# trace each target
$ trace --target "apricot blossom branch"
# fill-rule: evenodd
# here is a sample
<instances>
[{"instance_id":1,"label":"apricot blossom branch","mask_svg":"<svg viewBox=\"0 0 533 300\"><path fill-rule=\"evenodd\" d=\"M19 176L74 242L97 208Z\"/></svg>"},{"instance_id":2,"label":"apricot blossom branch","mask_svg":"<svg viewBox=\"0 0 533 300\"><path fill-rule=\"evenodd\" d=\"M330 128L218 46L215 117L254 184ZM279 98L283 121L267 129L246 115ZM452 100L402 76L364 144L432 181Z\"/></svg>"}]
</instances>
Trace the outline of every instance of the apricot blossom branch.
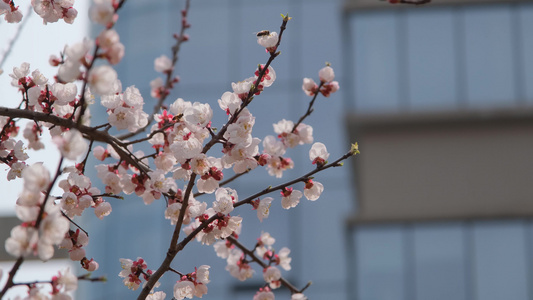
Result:
<instances>
[{"instance_id":1,"label":"apricot blossom branch","mask_svg":"<svg viewBox=\"0 0 533 300\"><path fill-rule=\"evenodd\" d=\"M254 252L250 250L240 243L238 240L231 236L230 235L227 239L227 240L236 246L243 252L264 269L268 268L270 266L266 264L266 263L256 256ZM282 277L280 277L281 284L288 288L291 292L291 294L296 293L301 293L307 286L300 290L290 283L289 281Z\"/></svg>"},{"instance_id":2,"label":"apricot blossom branch","mask_svg":"<svg viewBox=\"0 0 533 300\"><path fill-rule=\"evenodd\" d=\"M322 165L317 165L317 168L311 171L300 177L274 187L269 186L261 191L246 198L234 204L234 207L238 207L244 204L249 204L255 199L259 197L270 193L278 190L282 190L296 183L303 182L307 180L312 179L312 175L330 168L335 167L339 167L343 165L341 162L356 154L352 149L351 151L345 154L333 162L328 164Z\"/></svg>"},{"instance_id":3,"label":"apricot blossom branch","mask_svg":"<svg viewBox=\"0 0 533 300\"><path fill-rule=\"evenodd\" d=\"M122 141L118 140L112 136L106 131L99 131L94 128L80 124L66 118L62 118L57 116L33 111L4 107L0 107L0 116L7 116L11 118L20 118L46 122L59 126L71 129L76 129L86 136L90 140L102 142L106 143L112 146L122 159L139 170L143 173L149 172L148 168L138 163L131 154L129 154L121 147L124 145Z\"/></svg>"},{"instance_id":4,"label":"apricot blossom branch","mask_svg":"<svg viewBox=\"0 0 533 300\"><path fill-rule=\"evenodd\" d=\"M171 66L165 71L166 75L165 83L160 94L157 98L159 99L154 107L152 114L148 115L148 121L146 125L138 129L137 131L119 136L118 138L122 140L129 138L138 134L145 131L151 124L154 120L154 116L158 113L163 106L164 101L165 101L170 93L170 91L178 80L175 76L175 70L178 59L178 54L181 48L182 42L188 41L188 37L185 32L191 25L187 22L187 17L190 7L190 0L185 0L185 8L181 12L182 20L181 24L180 33L175 35L176 43L171 47L172 53Z\"/></svg>"}]
</instances>

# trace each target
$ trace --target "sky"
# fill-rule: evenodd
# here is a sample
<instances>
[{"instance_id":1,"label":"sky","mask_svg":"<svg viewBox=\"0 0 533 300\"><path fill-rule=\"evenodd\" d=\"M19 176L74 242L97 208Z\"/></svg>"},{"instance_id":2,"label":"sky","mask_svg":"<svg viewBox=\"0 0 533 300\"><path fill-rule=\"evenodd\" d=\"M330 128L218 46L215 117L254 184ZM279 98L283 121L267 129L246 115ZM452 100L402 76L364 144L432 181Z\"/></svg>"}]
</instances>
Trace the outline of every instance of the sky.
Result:
<instances>
[{"instance_id":1,"label":"sky","mask_svg":"<svg viewBox=\"0 0 533 300\"><path fill-rule=\"evenodd\" d=\"M20 32L10 52L2 66L3 72L0 76L0 106L16 107L20 101L21 97L17 90L11 86L11 78L8 74L12 73L13 67L18 67L24 62L30 62L30 72L38 68L51 82L57 69L49 65L48 60L51 54L59 55L66 45L82 41L87 34L89 26L88 8L90 1L77 1L74 6L78 11L78 16L72 25L61 21L44 25L41 18L32 11L28 14L29 1L16 1L25 18L29 18ZM3 196L0 202L0 216L14 213L15 202L22 187L22 180L18 179L13 182L7 182L6 178L8 169L5 165L0 165L0 190L2 190ZM28 151L30 158L27 163L43 162L51 170L55 170L59 159L59 154L56 150L54 144L39 151ZM8 24L2 17L0 21L0 57L4 57L8 41L12 40L17 30L18 24ZM19 122L20 129L19 138L22 138L22 131L27 122ZM43 135L43 141L47 144L51 143L47 135Z\"/></svg>"}]
</instances>

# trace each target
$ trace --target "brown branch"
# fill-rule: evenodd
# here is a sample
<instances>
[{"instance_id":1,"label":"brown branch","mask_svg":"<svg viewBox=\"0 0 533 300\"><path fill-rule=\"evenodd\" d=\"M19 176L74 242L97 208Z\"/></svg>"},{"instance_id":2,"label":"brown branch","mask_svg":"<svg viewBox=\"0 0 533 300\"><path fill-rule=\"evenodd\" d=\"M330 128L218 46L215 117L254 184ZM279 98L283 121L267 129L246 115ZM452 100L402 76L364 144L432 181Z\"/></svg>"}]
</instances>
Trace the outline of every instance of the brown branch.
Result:
<instances>
[{"instance_id":1,"label":"brown branch","mask_svg":"<svg viewBox=\"0 0 533 300\"><path fill-rule=\"evenodd\" d=\"M59 126L71 129L76 129L82 133L89 140L97 141L106 143L112 146L122 159L131 165L139 169L141 173L146 173L150 171L148 167L140 164L134 159L133 155L127 153L127 149L121 148L124 146L122 142L109 134L107 131L96 130L95 128L79 124L71 120L53 115L32 111L26 110L3 107L0 107L0 116L7 116L13 118L20 118L46 122Z\"/></svg>"},{"instance_id":2,"label":"brown branch","mask_svg":"<svg viewBox=\"0 0 533 300\"><path fill-rule=\"evenodd\" d=\"M320 88L324 85L324 82L321 82L317 89L317 91L310 102L308 106L308 108L305 114L301 116L297 123L294 125L291 131L293 133L295 132L299 124L301 124L303 120L309 116L310 116L314 109L312 108L317 97L319 93Z\"/></svg>"},{"instance_id":3,"label":"brown branch","mask_svg":"<svg viewBox=\"0 0 533 300\"><path fill-rule=\"evenodd\" d=\"M232 236L228 236L226 239L243 251L245 254L252 258L252 260L258 264L264 269L268 267L270 265L268 265L263 261L257 257L253 251L248 249ZM300 290L298 289L287 280L281 276L280 280L282 285L283 285L288 288L291 292L292 293L300 293L305 289L307 288L309 284L304 287L304 288Z\"/></svg>"},{"instance_id":4,"label":"brown branch","mask_svg":"<svg viewBox=\"0 0 533 300\"><path fill-rule=\"evenodd\" d=\"M219 185L220 187L224 186L233 181L244 175L249 173L251 170L252 169L248 169L248 170L242 173L236 174L230 178L226 180L220 182ZM195 198L205 194L206 193L202 193L198 192L200 193L196 193L193 195Z\"/></svg>"},{"instance_id":5,"label":"brown branch","mask_svg":"<svg viewBox=\"0 0 533 300\"><path fill-rule=\"evenodd\" d=\"M188 202L191 195L192 189L195 183L196 175L193 173L190 178L185 192L181 209L173 234L167 254L164 260L156 271L153 273L143 289L137 299L145 299L146 297L159 279L168 269L172 261L178 252L182 250L185 245L194 237L199 230L200 227L178 244L179 237L185 214L188 206ZM259 73L253 89L251 89L246 99L242 103L238 111L233 114L231 119L223 126L216 136L212 137L210 141L203 147L202 152L204 154L222 138L228 127L228 126L236 121L241 111L250 103L255 93L259 91L259 84L266 71L271 63L280 53L279 51L271 54L267 62L263 67L259 67ZM282 24L280 27L280 32L276 49L280 44L283 33L290 18L287 16L283 18Z\"/></svg>"},{"instance_id":6,"label":"brown branch","mask_svg":"<svg viewBox=\"0 0 533 300\"><path fill-rule=\"evenodd\" d=\"M405 4L421 5L426 4L431 2L431 0L400 0L400 3Z\"/></svg>"},{"instance_id":7,"label":"brown branch","mask_svg":"<svg viewBox=\"0 0 533 300\"><path fill-rule=\"evenodd\" d=\"M24 257L20 256L22 257L19 257L13 266L8 275L8 279L4 287L0 293L0 300L4 296L8 289L14 286L13 278L23 262L24 261Z\"/></svg>"},{"instance_id":8,"label":"brown branch","mask_svg":"<svg viewBox=\"0 0 533 300\"><path fill-rule=\"evenodd\" d=\"M251 203L251 201L261 196L272 192L277 190L281 190L289 186L299 182L303 182L311 178L311 176L317 173L325 170L329 168L334 167L343 166L340 162L354 155L351 151L350 151L335 161L329 164L322 166L318 166L315 170L311 171L304 175L300 177L275 187L268 187L265 189L234 204L235 208L244 204Z\"/></svg>"},{"instance_id":9,"label":"brown branch","mask_svg":"<svg viewBox=\"0 0 533 300\"><path fill-rule=\"evenodd\" d=\"M167 72L167 76L164 88L165 90L164 94L162 94L154 108L153 112L149 115L147 124L143 127L132 133L125 134L118 137L119 139L123 140L131 137L143 132L150 126L154 119L155 114L157 114L170 93L170 89L174 86L174 81L175 67L178 60L178 54L180 49L183 42L187 41L187 38L185 38L185 30L190 26L187 26L186 19L190 6L190 0L186 0L185 7L182 13L182 22L180 32L176 39L176 44L172 48L172 68Z\"/></svg>"}]
</instances>

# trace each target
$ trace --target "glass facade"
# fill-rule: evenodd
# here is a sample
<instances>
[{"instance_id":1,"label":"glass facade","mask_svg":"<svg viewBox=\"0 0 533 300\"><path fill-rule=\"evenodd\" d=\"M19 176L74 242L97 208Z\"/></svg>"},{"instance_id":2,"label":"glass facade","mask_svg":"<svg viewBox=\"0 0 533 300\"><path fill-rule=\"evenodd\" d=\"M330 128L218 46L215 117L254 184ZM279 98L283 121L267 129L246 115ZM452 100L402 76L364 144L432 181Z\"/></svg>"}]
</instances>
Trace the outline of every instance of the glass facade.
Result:
<instances>
[{"instance_id":1,"label":"glass facade","mask_svg":"<svg viewBox=\"0 0 533 300\"><path fill-rule=\"evenodd\" d=\"M344 45L350 67L344 77L350 79L353 87L345 97L345 104L353 110L361 114L479 110L514 109L518 111L531 105L533 98L531 93L533 17L533 6L530 1L517 3L482 4L474 5L410 7L399 9L353 11L346 16L348 41ZM348 299L466 299L533 299L531 287L533 226L530 219L470 221L403 223L357 226L348 249L354 254L350 258L352 279Z\"/></svg>"}]
</instances>

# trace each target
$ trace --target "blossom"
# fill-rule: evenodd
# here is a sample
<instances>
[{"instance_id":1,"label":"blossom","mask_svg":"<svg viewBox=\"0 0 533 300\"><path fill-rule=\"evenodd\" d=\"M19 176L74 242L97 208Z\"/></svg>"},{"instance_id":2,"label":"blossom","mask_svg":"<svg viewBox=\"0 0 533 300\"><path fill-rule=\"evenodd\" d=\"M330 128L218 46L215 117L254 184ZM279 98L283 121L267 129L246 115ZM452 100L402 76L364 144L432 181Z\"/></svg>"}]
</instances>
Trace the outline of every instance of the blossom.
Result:
<instances>
[{"instance_id":1,"label":"blossom","mask_svg":"<svg viewBox=\"0 0 533 300\"><path fill-rule=\"evenodd\" d=\"M234 277L242 281L252 277L254 272L250 265L247 263L241 250L237 249L233 249L227 259L227 263L226 270Z\"/></svg>"},{"instance_id":2,"label":"blossom","mask_svg":"<svg viewBox=\"0 0 533 300\"><path fill-rule=\"evenodd\" d=\"M314 181L310 179L306 181L304 190L304 194L307 199L311 201L313 201L317 200L320 196L324 188L323 184Z\"/></svg>"},{"instance_id":3,"label":"blossom","mask_svg":"<svg viewBox=\"0 0 533 300\"><path fill-rule=\"evenodd\" d=\"M259 204L257 208L257 216L262 223L263 219L268 218L272 200L273 202L273 198L269 197L265 197L259 201Z\"/></svg>"},{"instance_id":4,"label":"blossom","mask_svg":"<svg viewBox=\"0 0 533 300\"><path fill-rule=\"evenodd\" d=\"M208 125L211 120L212 116L212 110L209 104L196 102L190 107L184 111L184 117L186 121L192 124L197 126L204 127Z\"/></svg>"},{"instance_id":5,"label":"blossom","mask_svg":"<svg viewBox=\"0 0 533 300\"><path fill-rule=\"evenodd\" d=\"M209 272L210 266L206 265L201 265L196 271L196 280L200 283L206 284L210 282L209 277Z\"/></svg>"},{"instance_id":6,"label":"blossom","mask_svg":"<svg viewBox=\"0 0 533 300\"><path fill-rule=\"evenodd\" d=\"M224 93L218 101L220 108L225 111L228 115L233 115L237 109L239 109L240 106L242 102L238 95L238 94L230 92L224 92Z\"/></svg>"},{"instance_id":7,"label":"blossom","mask_svg":"<svg viewBox=\"0 0 533 300\"><path fill-rule=\"evenodd\" d=\"M289 300L306 300L308 299L304 294L300 293L295 293L291 295L291 299Z\"/></svg>"},{"instance_id":8,"label":"blossom","mask_svg":"<svg viewBox=\"0 0 533 300\"><path fill-rule=\"evenodd\" d=\"M89 17L90 15L91 20L102 25L106 26L113 21L113 16L114 18L115 11L112 5L112 0L94 0L89 12Z\"/></svg>"},{"instance_id":9,"label":"blossom","mask_svg":"<svg viewBox=\"0 0 533 300\"><path fill-rule=\"evenodd\" d=\"M278 251L277 255L277 261L280 266L285 270L287 271L291 270L290 261L291 263L292 258L289 257L290 251L290 249L284 247Z\"/></svg>"},{"instance_id":10,"label":"blossom","mask_svg":"<svg viewBox=\"0 0 533 300\"><path fill-rule=\"evenodd\" d=\"M253 300L274 300L275 298L275 296L268 286L267 287L261 288L260 288L258 292L254 295Z\"/></svg>"},{"instance_id":11,"label":"blossom","mask_svg":"<svg viewBox=\"0 0 533 300\"><path fill-rule=\"evenodd\" d=\"M302 89L305 93L305 94L309 96L313 96L317 93L318 89L318 85L315 83L313 79L309 78L304 78L303 80Z\"/></svg>"},{"instance_id":12,"label":"blossom","mask_svg":"<svg viewBox=\"0 0 533 300\"><path fill-rule=\"evenodd\" d=\"M103 217L107 216L111 213L112 209L111 204L108 202L99 202L95 207L94 213L101 221L103 218Z\"/></svg>"},{"instance_id":13,"label":"blossom","mask_svg":"<svg viewBox=\"0 0 533 300\"><path fill-rule=\"evenodd\" d=\"M37 243L38 238L38 234L34 227L24 227L19 225L15 227L11 230L11 234L9 238L5 242L5 248L8 253L13 256L16 257L26 256L32 253L34 245Z\"/></svg>"},{"instance_id":14,"label":"blossom","mask_svg":"<svg viewBox=\"0 0 533 300\"><path fill-rule=\"evenodd\" d=\"M238 197L236 191L232 189L228 188L218 188L215 192L216 201L213 202L213 208L215 212L224 214L228 214L234 210L233 203L238 201Z\"/></svg>"},{"instance_id":15,"label":"blossom","mask_svg":"<svg viewBox=\"0 0 533 300\"><path fill-rule=\"evenodd\" d=\"M22 13L18 10L18 6L14 6L14 4L8 2L10 1L0 1L0 15L5 14L5 15L4 19L9 23L17 23L21 21L22 17Z\"/></svg>"},{"instance_id":16,"label":"blossom","mask_svg":"<svg viewBox=\"0 0 533 300\"><path fill-rule=\"evenodd\" d=\"M98 44L101 48L106 49L112 47L112 46L120 41L120 38L116 30L112 29L108 29L101 32L97 39L98 43Z\"/></svg>"},{"instance_id":17,"label":"blossom","mask_svg":"<svg viewBox=\"0 0 533 300\"><path fill-rule=\"evenodd\" d=\"M285 188L281 193L282 197L281 202L283 208L285 209L289 209L297 206L301 197L303 196L302 192L298 190L294 190L291 188Z\"/></svg>"},{"instance_id":18,"label":"blossom","mask_svg":"<svg viewBox=\"0 0 533 300\"><path fill-rule=\"evenodd\" d=\"M155 71L164 73L169 72L172 70L172 61L166 55L162 55L154 60L154 67Z\"/></svg>"},{"instance_id":19,"label":"blossom","mask_svg":"<svg viewBox=\"0 0 533 300\"><path fill-rule=\"evenodd\" d=\"M146 298L146 300L164 300L166 296L166 293L162 292L163 291L159 291L148 295Z\"/></svg>"},{"instance_id":20,"label":"blossom","mask_svg":"<svg viewBox=\"0 0 533 300\"><path fill-rule=\"evenodd\" d=\"M32 0L32 5L34 10L43 20L43 24L52 23L56 22L60 19L64 19L66 23L72 24L74 20L77 15L77 11L72 7L74 0L68 1L40 0Z\"/></svg>"},{"instance_id":21,"label":"blossom","mask_svg":"<svg viewBox=\"0 0 533 300\"><path fill-rule=\"evenodd\" d=\"M254 85L255 80L253 77L252 78L248 78L242 81L240 81L236 83L232 82L232 88L234 92L234 93L238 95L240 99L245 100L248 95L248 94L252 88L253 83Z\"/></svg>"},{"instance_id":22,"label":"blossom","mask_svg":"<svg viewBox=\"0 0 533 300\"><path fill-rule=\"evenodd\" d=\"M26 62L23 62L20 67L14 67L13 69L13 73L8 76L12 77L14 80L18 81L23 78L24 78L29 75L30 69L30 64Z\"/></svg>"},{"instance_id":23,"label":"blossom","mask_svg":"<svg viewBox=\"0 0 533 300\"><path fill-rule=\"evenodd\" d=\"M324 164L329 157L329 152L327 152L327 148L326 147L323 143L318 142L313 144L309 152L309 157L313 164L317 164L317 166L320 166Z\"/></svg>"},{"instance_id":24,"label":"blossom","mask_svg":"<svg viewBox=\"0 0 533 300\"><path fill-rule=\"evenodd\" d=\"M22 172L22 177L24 180L24 187L27 191L34 192L39 192L47 188L50 182L50 175L48 170L44 167L42 163L37 163L25 168Z\"/></svg>"},{"instance_id":25,"label":"blossom","mask_svg":"<svg viewBox=\"0 0 533 300\"><path fill-rule=\"evenodd\" d=\"M174 285L173 294L176 299L180 300L186 298L192 299L194 296L195 290L195 286L193 282L186 280L182 281L179 281Z\"/></svg>"},{"instance_id":26,"label":"blossom","mask_svg":"<svg viewBox=\"0 0 533 300\"><path fill-rule=\"evenodd\" d=\"M269 87L272 85L276 78L276 74L273 68L269 65L267 69L263 71L265 72L264 73L260 81L260 85L262 85L264 87ZM255 77L258 78L259 74L259 70L256 70L255 73ZM261 70L263 67L264 69L264 65L260 65Z\"/></svg>"},{"instance_id":27,"label":"blossom","mask_svg":"<svg viewBox=\"0 0 533 300\"><path fill-rule=\"evenodd\" d=\"M58 147L62 155L66 158L72 160L76 160L80 156L85 153L88 147L80 132L74 129L64 132L63 136L57 136L53 138L54 141Z\"/></svg>"},{"instance_id":28,"label":"blossom","mask_svg":"<svg viewBox=\"0 0 533 300\"><path fill-rule=\"evenodd\" d=\"M231 250L234 246L228 241L219 241L215 243L214 242L213 246L216 253L218 257L226 259L229 257Z\"/></svg>"},{"instance_id":29,"label":"blossom","mask_svg":"<svg viewBox=\"0 0 533 300\"><path fill-rule=\"evenodd\" d=\"M7 176L8 181L13 180L16 178L20 178L22 177L22 173L24 169L27 165L23 162L16 162L11 165L8 173Z\"/></svg>"},{"instance_id":30,"label":"blossom","mask_svg":"<svg viewBox=\"0 0 533 300\"><path fill-rule=\"evenodd\" d=\"M103 65L94 68L90 71L88 77L88 81L91 86L91 91L97 94L101 95L105 95L111 93L113 89L113 85L117 78L117 74L115 70L109 66Z\"/></svg>"},{"instance_id":31,"label":"blossom","mask_svg":"<svg viewBox=\"0 0 533 300\"><path fill-rule=\"evenodd\" d=\"M320 92L321 92L323 96L328 97L339 89L339 85L337 81L334 81L326 83L321 87Z\"/></svg>"},{"instance_id":32,"label":"blossom","mask_svg":"<svg viewBox=\"0 0 533 300\"><path fill-rule=\"evenodd\" d=\"M32 72L32 79L35 84L40 86L45 85L48 81L48 79L37 69Z\"/></svg>"},{"instance_id":33,"label":"blossom","mask_svg":"<svg viewBox=\"0 0 533 300\"><path fill-rule=\"evenodd\" d=\"M281 277L281 273L279 269L277 267L273 266L269 266L263 270L263 276L264 280L268 283L270 283L274 281L278 281Z\"/></svg>"},{"instance_id":34,"label":"blossom","mask_svg":"<svg viewBox=\"0 0 533 300\"><path fill-rule=\"evenodd\" d=\"M64 84L60 83L54 83L51 88L52 94L57 98L54 104L59 105L66 105L70 102L74 100L75 100L77 93L77 86L73 83L68 83Z\"/></svg>"},{"instance_id":35,"label":"blossom","mask_svg":"<svg viewBox=\"0 0 533 300\"><path fill-rule=\"evenodd\" d=\"M53 289L56 291L63 290L64 292L68 292L76 290L78 286L78 279L75 275L71 273L70 268L66 268L63 272L60 272L58 276L54 276L53 280L52 281Z\"/></svg>"},{"instance_id":36,"label":"blossom","mask_svg":"<svg viewBox=\"0 0 533 300\"><path fill-rule=\"evenodd\" d=\"M110 155L108 151L100 145L93 148L93 154L95 158L101 161L106 160L104 159L110 156Z\"/></svg>"},{"instance_id":37,"label":"blossom","mask_svg":"<svg viewBox=\"0 0 533 300\"><path fill-rule=\"evenodd\" d=\"M258 34L257 39L258 44L266 48L270 52L275 51L275 46L277 45L279 38L277 32L272 32L264 31L260 33L266 33L264 34Z\"/></svg>"},{"instance_id":38,"label":"blossom","mask_svg":"<svg viewBox=\"0 0 533 300\"><path fill-rule=\"evenodd\" d=\"M319 77L321 81L321 82L325 83L330 82L334 80L335 76L333 68L328 65L326 67L322 68L319 72Z\"/></svg>"}]
</instances>

